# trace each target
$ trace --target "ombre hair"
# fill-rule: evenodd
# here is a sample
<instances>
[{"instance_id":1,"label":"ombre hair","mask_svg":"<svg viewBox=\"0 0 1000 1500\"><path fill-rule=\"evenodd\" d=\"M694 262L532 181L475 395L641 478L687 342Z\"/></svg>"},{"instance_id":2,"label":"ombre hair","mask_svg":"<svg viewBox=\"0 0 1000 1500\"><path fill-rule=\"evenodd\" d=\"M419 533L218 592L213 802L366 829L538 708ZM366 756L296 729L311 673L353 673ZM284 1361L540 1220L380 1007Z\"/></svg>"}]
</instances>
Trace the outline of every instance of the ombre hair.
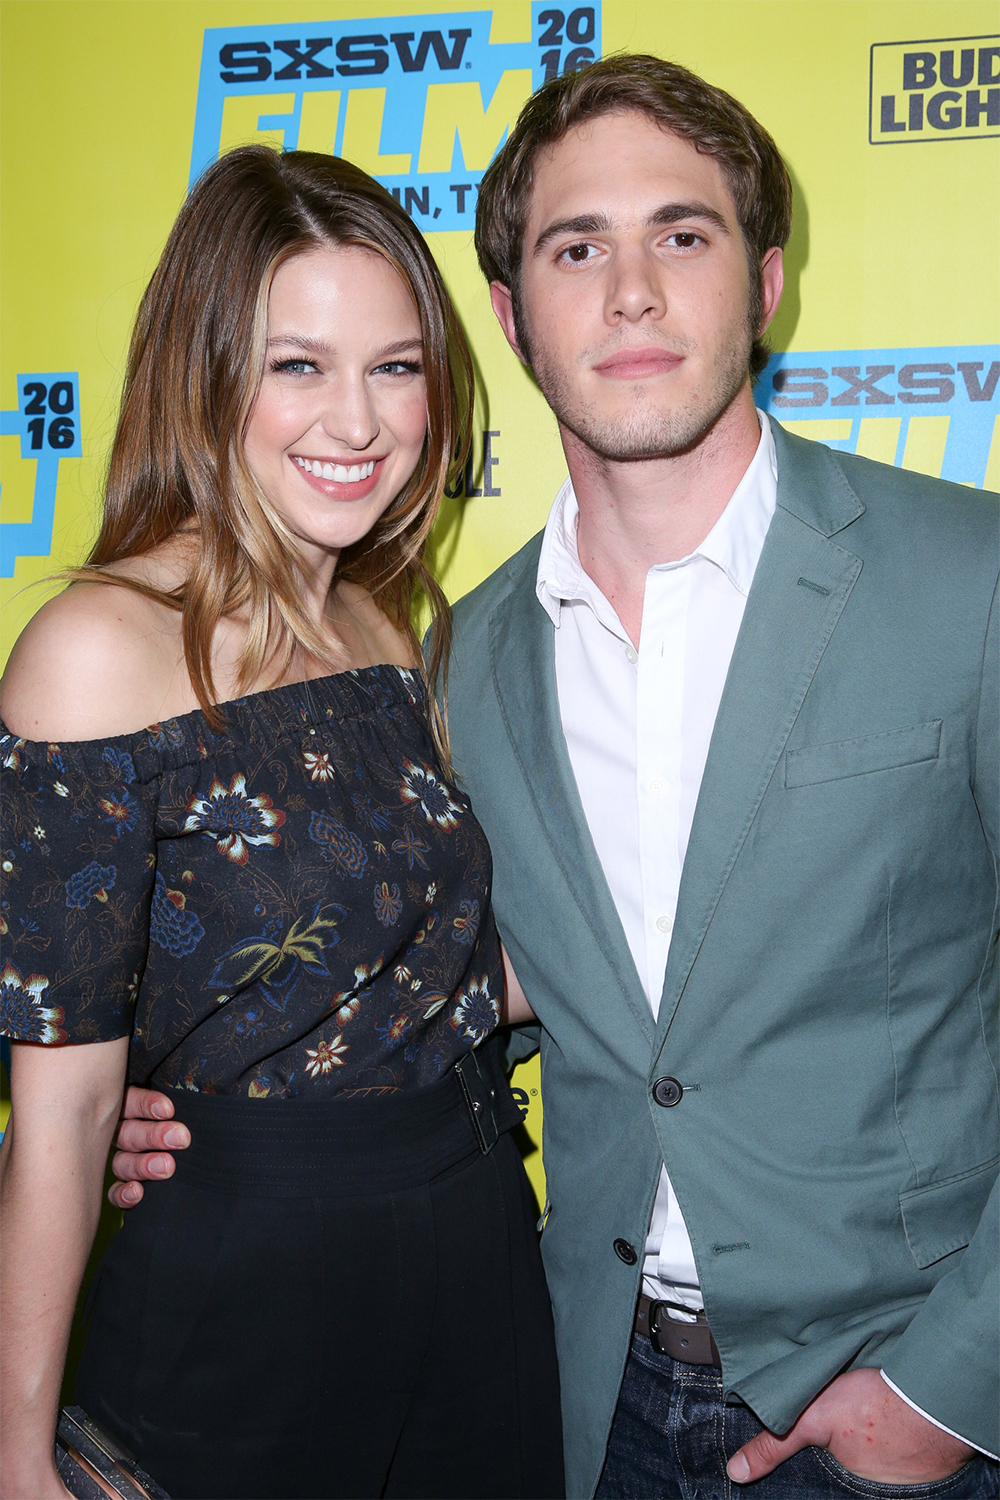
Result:
<instances>
[{"instance_id":1,"label":"ombre hair","mask_svg":"<svg viewBox=\"0 0 1000 1500\"><path fill-rule=\"evenodd\" d=\"M292 258L320 247L358 246L382 257L399 274L419 314L427 403L427 430L418 466L369 533L339 556L336 577L360 584L420 654L411 614L416 591L425 593L435 621L431 682L446 659L450 636L448 604L422 558L444 486L465 461L471 425L475 383L468 346L433 258L409 216L380 184L345 159L248 145L232 151L207 169L194 185L178 217L139 308L130 347L120 414L110 459L102 527L86 564L72 576L129 586L181 612L185 662L199 702L212 723L221 723L210 664L214 632L221 619L241 611L249 623L236 683L241 693L261 679L280 681L298 647L336 670L329 648L302 607L293 536L250 471L243 444L265 365L269 291L276 270ZM107 569L111 563L142 556L180 532L195 537L189 572L174 590L162 590ZM446 761L447 732L432 697L432 727Z\"/></svg>"}]
</instances>

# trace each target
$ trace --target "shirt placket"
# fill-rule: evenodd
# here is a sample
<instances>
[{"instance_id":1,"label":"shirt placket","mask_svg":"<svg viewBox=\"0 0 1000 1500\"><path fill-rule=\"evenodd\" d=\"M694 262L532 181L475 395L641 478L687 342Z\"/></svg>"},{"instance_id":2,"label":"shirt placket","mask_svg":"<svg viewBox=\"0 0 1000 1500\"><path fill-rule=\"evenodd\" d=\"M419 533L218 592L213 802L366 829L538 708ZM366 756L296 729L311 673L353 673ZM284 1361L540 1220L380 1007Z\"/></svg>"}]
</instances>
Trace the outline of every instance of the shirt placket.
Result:
<instances>
[{"instance_id":1,"label":"shirt placket","mask_svg":"<svg viewBox=\"0 0 1000 1500\"><path fill-rule=\"evenodd\" d=\"M652 570L647 577L637 668L637 764L636 791L639 814L639 837L646 959L646 987L653 1013L657 1015L675 913L680 879L679 836L682 714L687 620L691 583L691 567L683 566Z\"/></svg>"}]
</instances>

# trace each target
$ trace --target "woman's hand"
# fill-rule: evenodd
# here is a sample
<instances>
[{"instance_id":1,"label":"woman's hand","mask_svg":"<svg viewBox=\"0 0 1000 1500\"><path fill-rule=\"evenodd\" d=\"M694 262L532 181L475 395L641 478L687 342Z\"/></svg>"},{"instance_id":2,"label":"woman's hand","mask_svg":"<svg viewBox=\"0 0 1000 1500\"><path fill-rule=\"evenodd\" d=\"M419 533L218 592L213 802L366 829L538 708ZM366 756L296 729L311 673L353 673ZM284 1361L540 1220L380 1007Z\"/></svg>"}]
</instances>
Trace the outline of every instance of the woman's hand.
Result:
<instances>
[{"instance_id":1,"label":"woman's hand","mask_svg":"<svg viewBox=\"0 0 1000 1500\"><path fill-rule=\"evenodd\" d=\"M516 1024L533 1021L536 1017L515 974L506 950L501 944L501 950L505 983L505 998L501 1013L501 1024Z\"/></svg>"},{"instance_id":2,"label":"woman's hand","mask_svg":"<svg viewBox=\"0 0 1000 1500\"><path fill-rule=\"evenodd\" d=\"M116 1179L108 1192L109 1201L121 1210L135 1206L143 1197L142 1182L168 1179L176 1169L172 1151L185 1149L190 1143L190 1132L183 1124L173 1121L174 1105L170 1098L156 1091L130 1086L126 1093L122 1115L115 1137L116 1151L111 1165Z\"/></svg>"},{"instance_id":3,"label":"woman's hand","mask_svg":"<svg viewBox=\"0 0 1000 1500\"><path fill-rule=\"evenodd\" d=\"M99 1218L104 1166L121 1103L129 1038L109 1042L51 1047L22 1042L12 1043L11 1114L0 1152L0 1205L3 1233L3 1305L0 1317L0 1423L2 1430L4 1500L66 1496L54 1467L53 1442L65 1353L78 1290Z\"/></svg>"}]
</instances>

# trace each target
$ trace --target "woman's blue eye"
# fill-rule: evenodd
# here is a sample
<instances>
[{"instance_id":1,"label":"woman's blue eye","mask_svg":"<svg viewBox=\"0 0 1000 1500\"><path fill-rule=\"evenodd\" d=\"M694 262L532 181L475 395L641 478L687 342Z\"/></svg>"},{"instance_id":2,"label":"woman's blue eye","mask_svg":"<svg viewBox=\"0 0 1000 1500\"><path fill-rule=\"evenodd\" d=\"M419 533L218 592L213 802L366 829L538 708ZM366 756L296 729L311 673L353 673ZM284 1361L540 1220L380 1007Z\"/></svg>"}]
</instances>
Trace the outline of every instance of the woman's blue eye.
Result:
<instances>
[{"instance_id":1,"label":"woman's blue eye","mask_svg":"<svg viewBox=\"0 0 1000 1500\"><path fill-rule=\"evenodd\" d=\"M418 375L423 373L423 368L419 361L387 361L376 368L375 373L385 372L395 375Z\"/></svg>"},{"instance_id":2,"label":"woman's blue eye","mask_svg":"<svg viewBox=\"0 0 1000 1500\"><path fill-rule=\"evenodd\" d=\"M300 359L290 359L276 361L271 364L271 372L276 373L304 374L312 372L315 368L311 361Z\"/></svg>"}]
</instances>

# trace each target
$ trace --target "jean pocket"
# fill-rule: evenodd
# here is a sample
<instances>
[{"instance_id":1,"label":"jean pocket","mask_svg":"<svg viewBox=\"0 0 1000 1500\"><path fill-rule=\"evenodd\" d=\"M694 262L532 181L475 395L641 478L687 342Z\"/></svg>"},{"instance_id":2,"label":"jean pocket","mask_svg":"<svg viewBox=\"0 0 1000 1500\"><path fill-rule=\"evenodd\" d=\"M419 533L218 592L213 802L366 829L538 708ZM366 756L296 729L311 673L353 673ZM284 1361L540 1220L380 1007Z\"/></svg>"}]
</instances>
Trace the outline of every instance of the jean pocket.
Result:
<instances>
[{"instance_id":1,"label":"jean pocket","mask_svg":"<svg viewBox=\"0 0 1000 1500\"><path fill-rule=\"evenodd\" d=\"M827 1493L869 1497L873 1500L940 1500L983 1500L996 1495L995 1477L991 1488L985 1460L971 1459L953 1474L942 1479L910 1484L885 1483L861 1477L844 1467L828 1450L815 1448L810 1450L833 1484Z\"/></svg>"}]
</instances>

